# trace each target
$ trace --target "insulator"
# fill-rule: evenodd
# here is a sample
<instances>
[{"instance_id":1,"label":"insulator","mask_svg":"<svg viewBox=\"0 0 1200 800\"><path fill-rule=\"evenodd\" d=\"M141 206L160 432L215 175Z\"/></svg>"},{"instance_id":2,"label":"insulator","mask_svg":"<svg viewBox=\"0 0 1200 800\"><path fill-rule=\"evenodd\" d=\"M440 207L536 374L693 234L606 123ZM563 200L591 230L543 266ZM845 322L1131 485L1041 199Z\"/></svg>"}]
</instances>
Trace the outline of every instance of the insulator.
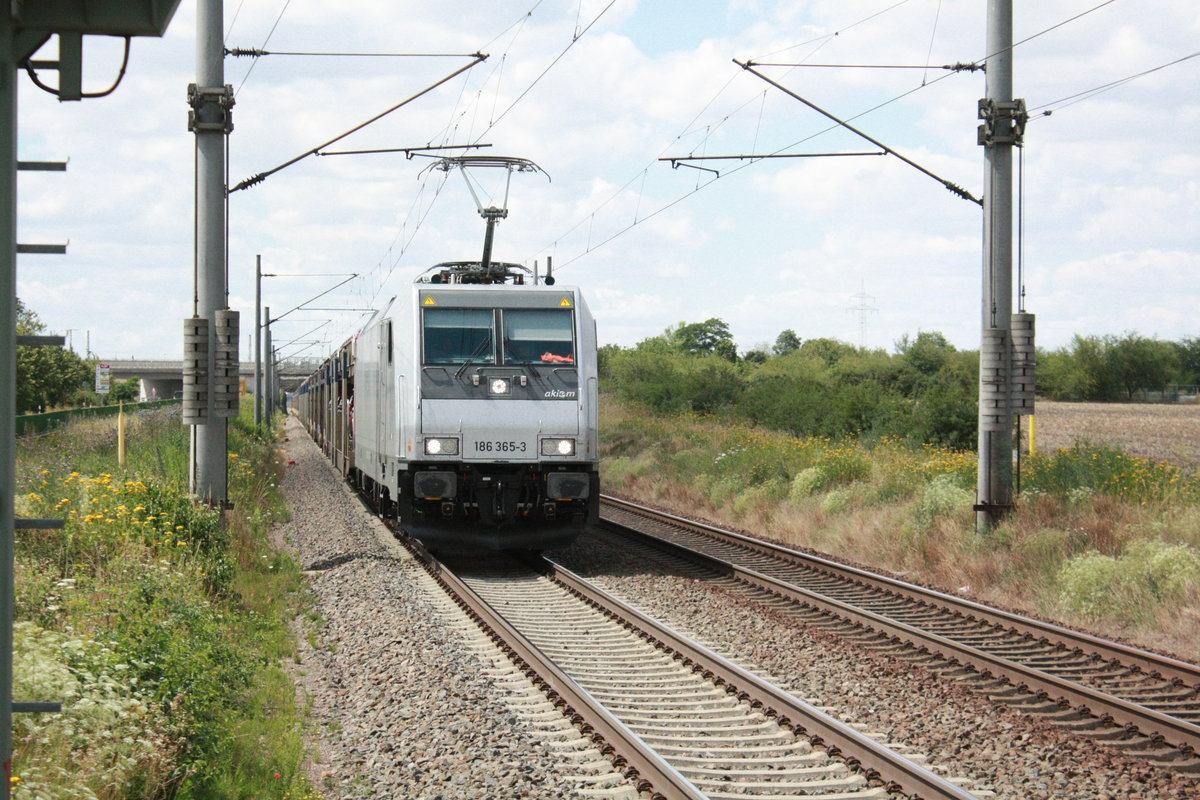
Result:
<instances>
[{"instance_id":1,"label":"insulator","mask_svg":"<svg viewBox=\"0 0 1200 800\"><path fill-rule=\"evenodd\" d=\"M980 426L982 431L1005 431L1011 427L1011 415L1008 396L1008 369L1009 345L1008 330L1001 328L985 328L982 332L982 344L980 356L980 382L979 393L980 415Z\"/></svg>"},{"instance_id":2,"label":"insulator","mask_svg":"<svg viewBox=\"0 0 1200 800\"><path fill-rule=\"evenodd\" d=\"M182 422L186 424L206 424L208 420L208 388L209 384L208 365L209 346L208 319L200 317L192 317L184 320L183 366L183 389Z\"/></svg>"},{"instance_id":3,"label":"insulator","mask_svg":"<svg viewBox=\"0 0 1200 800\"><path fill-rule=\"evenodd\" d=\"M1015 415L1034 415L1036 371L1035 314L1023 313L1012 314L1012 387L1011 394L1012 410Z\"/></svg>"},{"instance_id":4,"label":"insulator","mask_svg":"<svg viewBox=\"0 0 1200 800\"><path fill-rule=\"evenodd\" d=\"M214 315L214 329L215 347L214 372L212 384L214 417L235 417L239 414L240 398L239 349L239 329L240 315L238 311L229 309L216 309Z\"/></svg>"}]
</instances>

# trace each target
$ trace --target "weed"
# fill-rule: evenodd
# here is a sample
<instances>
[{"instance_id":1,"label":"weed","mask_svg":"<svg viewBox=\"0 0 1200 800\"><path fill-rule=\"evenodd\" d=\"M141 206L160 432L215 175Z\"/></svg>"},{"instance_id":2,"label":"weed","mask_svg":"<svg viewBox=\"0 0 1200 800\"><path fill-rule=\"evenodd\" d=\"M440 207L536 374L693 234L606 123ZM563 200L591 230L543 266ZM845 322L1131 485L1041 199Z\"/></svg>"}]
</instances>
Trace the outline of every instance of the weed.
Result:
<instances>
[{"instance_id":1,"label":"weed","mask_svg":"<svg viewBox=\"0 0 1200 800\"><path fill-rule=\"evenodd\" d=\"M14 795L21 798L56 797L134 800L139 798L298 797L310 791L299 769L303 749L290 684L273 664L295 649L285 621L301 612L305 597L296 563L269 548L267 528L286 513L277 489L280 467L268 440L244 418L230 426L229 492L237 510L223 520L219 512L194 503L185 492L187 433L176 416L161 413L132 417L127 435L128 462L123 469L113 462L112 421L91 421L41 439L22 441L18 449L18 483L24 513L66 519L63 530L16 532L17 684L29 699L65 701L62 715L22 715L14 732Z\"/></svg>"},{"instance_id":2,"label":"weed","mask_svg":"<svg viewBox=\"0 0 1200 800\"><path fill-rule=\"evenodd\" d=\"M791 484L789 495L791 499L795 500L810 496L820 491L827 483L827 479L823 470L817 466L810 466L797 473Z\"/></svg>"},{"instance_id":3,"label":"weed","mask_svg":"<svg viewBox=\"0 0 1200 800\"><path fill-rule=\"evenodd\" d=\"M974 495L956 486L952 476L941 475L929 482L913 505L915 521L921 527L928 528L939 518L954 515L962 515L973 507Z\"/></svg>"}]
</instances>

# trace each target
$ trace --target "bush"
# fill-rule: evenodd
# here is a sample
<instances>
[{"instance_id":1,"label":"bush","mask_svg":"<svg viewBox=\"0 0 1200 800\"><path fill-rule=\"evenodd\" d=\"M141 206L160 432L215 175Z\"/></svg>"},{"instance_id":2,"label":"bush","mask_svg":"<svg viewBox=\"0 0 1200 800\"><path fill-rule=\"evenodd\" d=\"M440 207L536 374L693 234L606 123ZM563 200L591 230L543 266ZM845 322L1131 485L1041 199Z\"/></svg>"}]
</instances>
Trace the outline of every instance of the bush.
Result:
<instances>
[{"instance_id":1,"label":"bush","mask_svg":"<svg viewBox=\"0 0 1200 800\"><path fill-rule=\"evenodd\" d=\"M732 509L736 517L744 517L756 511L762 512L774 508L783 494L785 484L778 480L772 480L764 483L746 488L734 500Z\"/></svg>"},{"instance_id":2,"label":"bush","mask_svg":"<svg viewBox=\"0 0 1200 800\"><path fill-rule=\"evenodd\" d=\"M917 525L927 530L939 518L963 514L974 507L974 494L958 487L952 476L942 475L935 478L927 484L914 504L914 515Z\"/></svg>"},{"instance_id":3,"label":"bush","mask_svg":"<svg viewBox=\"0 0 1200 800\"><path fill-rule=\"evenodd\" d=\"M61 714L25 714L14 716L14 740L28 763L12 786L14 798L67 797L91 800L140 796L153 793L167 781L173 767L173 757L180 745L176 730L162 727L163 711L153 696L153 688L137 679L140 665L123 660L119 654L93 640L44 629L27 621L14 624L14 701L57 701L63 703Z\"/></svg>"},{"instance_id":4,"label":"bush","mask_svg":"<svg viewBox=\"0 0 1200 800\"><path fill-rule=\"evenodd\" d=\"M281 468L268 439L240 421L231 426L230 487L236 510L223 521L217 511L192 502L185 492L187 436L176 415L156 414L131 419L125 472L113 464L112 421L71 426L64 432L20 443L17 462L18 498L23 516L67 518L64 530L19 530L15 539L16 615L23 629L16 679L33 681L19 699L68 700L63 715L23 715L14 739L14 785L18 797L141 800L282 796L308 789L299 765L303 752L290 681L271 665L295 649L287 624L302 603L298 565L270 549L266 529L285 514L277 488Z\"/></svg>"},{"instance_id":5,"label":"bush","mask_svg":"<svg viewBox=\"0 0 1200 800\"><path fill-rule=\"evenodd\" d=\"M1200 589L1200 553L1185 545L1175 545L1148 539L1132 542L1124 554L1116 558L1093 551L1069 559L1059 571L1057 580L1061 598L1068 607L1087 616L1095 618L1110 616L1130 622L1143 619L1164 605L1177 603L1189 593Z\"/></svg>"},{"instance_id":6,"label":"bush","mask_svg":"<svg viewBox=\"0 0 1200 800\"><path fill-rule=\"evenodd\" d=\"M833 490L826 494L821 503L821 512L828 515L834 515L841 514L848 510L854 497L853 489L843 488Z\"/></svg>"},{"instance_id":7,"label":"bush","mask_svg":"<svg viewBox=\"0 0 1200 800\"><path fill-rule=\"evenodd\" d=\"M789 496L792 500L798 500L812 495L820 491L827 484L827 479L823 470L816 465L803 470L796 475L791 484Z\"/></svg>"},{"instance_id":8,"label":"bush","mask_svg":"<svg viewBox=\"0 0 1200 800\"><path fill-rule=\"evenodd\" d=\"M1092 493L1133 501L1160 500L1172 495L1182 498L1200 499L1200 477L1187 475L1179 468L1166 463L1128 455L1111 446L1082 443L1073 447L1057 451L1052 454L1031 456L1025 461L1023 482L1026 489L1085 499Z\"/></svg>"},{"instance_id":9,"label":"bush","mask_svg":"<svg viewBox=\"0 0 1200 800\"><path fill-rule=\"evenodd\" d=\"M826 449L817 462L825 477L824 487L841 486L864 480L871 475L871 463L864 449L852 442L843 442L834 447Z\"/></svg>"}]
</instances>

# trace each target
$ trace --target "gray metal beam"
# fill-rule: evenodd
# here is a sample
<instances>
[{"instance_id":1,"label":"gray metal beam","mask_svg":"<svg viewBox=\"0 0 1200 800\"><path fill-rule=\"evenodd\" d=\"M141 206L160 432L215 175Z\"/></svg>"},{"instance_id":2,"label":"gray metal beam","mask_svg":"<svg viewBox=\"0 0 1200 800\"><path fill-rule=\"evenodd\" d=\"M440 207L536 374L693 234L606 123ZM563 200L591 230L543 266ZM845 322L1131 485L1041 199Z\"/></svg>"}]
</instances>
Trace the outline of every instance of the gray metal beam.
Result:
<instances>
[{"instance_id":1,"label":"gray metal beam","mask_svg":"<svg viewBox=\"0 0 1200 800\"><path fill-rule=\"evenodd\" d=\"M32 254L65 255L67 252L67 245L51 244L27 244L17 243L15 249L17 254Z\"/></svg>"},{"instance_id":2,"label":"gray metal beam","mask_svg":"<svg viewBox=\"0 0 1200 800\"><path fill-rule=\"evenodd\" d=\"M12 722L14 564L16 322L16 216L17 108L16 71L19 55L15 52L17 33L9 14L0 14L0 160L0 759L4 768L0 782L0 800L6 800L11 795L7 776L11 774Z\"/></svg>"},{"instance_id":3,"label":"gray metal beam","mask_svg":"<svg viewBox=\"0 0 1200 800\"><path fill-rule=\"evenodd\" d=\"M16 346L54 346L61 347L65 346L66 337L62 335L21 335L16 337Z\"/></svg>"},{"instance_id":4,"label":"gray metal beam","mask_svg":"<svg viewBox=\"0 0 1200 800\"><path fill-rule=\"evenodd\" d=\"M65 172L67 169L67 162L31 161L17 161L17 169L20 171L54 171Z\"/></svg>"},{"instance_id":5,"label":"gray metal beam","mask_svg":"<svg viewBox=\"0 0 1200 800\"><path fill-rule=\"evenodd\" d=\"M181 0L17 0L11 4L16 24L25 30L63 31L104 35L129 36L162 36Z\"/></svg>"},{"instance_id":6,"label":"gray metal beam","mask_svg":"<svg viewBox=\"0 0 1200 800\"><path fill-rule=\"evenodd\" d=\"M255 311L254 354L254 423L256 430L261 424L263 411L262 406L263 392L262 369L262 320L261 289L262 274L261 267L261 255L256 255Z\"/></svg>"}]
</instances>

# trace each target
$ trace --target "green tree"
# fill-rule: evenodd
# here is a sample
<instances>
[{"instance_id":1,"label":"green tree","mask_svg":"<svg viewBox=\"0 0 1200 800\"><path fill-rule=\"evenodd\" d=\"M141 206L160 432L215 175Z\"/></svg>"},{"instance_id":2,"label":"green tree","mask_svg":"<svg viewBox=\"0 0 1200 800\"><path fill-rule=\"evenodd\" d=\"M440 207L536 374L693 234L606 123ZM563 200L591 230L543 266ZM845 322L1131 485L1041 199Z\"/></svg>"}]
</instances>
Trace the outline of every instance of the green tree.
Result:
<instances>
[{"instance_id":1,"label":"green tree","mask_svg":"<svg viewBox=\"0 0 1200 800\"><path fill-rule=\"evenodd\" d=\"M1165 387L1177 372L1179 363L1176 349L1168 343L1144 337L1134 333L1126 333L1122 338L1106 337L1108 369L1113 382L1120 387L1125 399L1132 400L1139 390L1150 389L1156 390Z\"/></svg>"},{"instance_id":2,"label":"green tree","mask_svg":"<svg viewBox=\"0 0 1200 800\"><path fill-rule=\"evenodd\" d=\"M1200 337L1187 337L1173 344L1176 351L1179 367L1176 382L1189 386L1195 386L1200 385Z\"/></svg>"},{"instance_id":3,"label":"green tree","mask_svg":"<svg viewBox=\"0 0 1200 800\"><path fill-rule=\"evenodd\" d=\"M777 356L781 356L799 349L802 343L800 337L791 329L784 329L777 337L772 349L773 354Z\"/></svg>"},{"instance_id":4,"label":"green tree","mask_svg":"<svg viewBox=\"0 0 1200 800\"><path fill-rule=\"evenodd\" d=\"M678 389L678 374L681 367L681 353L664 335L640 341L634 348L620 350L611 354L608 360L608 373L618 395L623 399L646 406L657 411L669 413L685 410L688 406Z\"/></svg>"},{"instance_id":5,"label":"green tree","mask_svg":"<svg viewBox=\"0 0 1200 800\"><path fill-rule=\"evenodd\" d=\"M741 356L742 362L749 365L763 364L770 358L770 354L765 343L756 346L745 352Z\"/></svg>"},{"instance_id":6,"label":"green tree","mask_svg":"<svg viewBox=\"0 0 1200 800\"><path fill-rule=\"evenodd\" d=\"M121 402L133 402L139 399L140 391L140 379L136 376L122 381L111 382L106 404L111 405Z\"/></svg>"},{"instance_id":7,"label":"green tree","mask_svg":"<svg viewBox=\"0 0 1200 800\"><path fill-rule=\"evenodd\" d=\"M842 359L855 354L858 350L854 346L838 340L829 338L808 339L795 351L806 357L817 357L827 366L832 366L838 363Z\"/></svg>"},{"instance_id":8,"label":"green tree","mask_svg":"<svg viewBox=\"0 0 1200 800\"><path fill-rule=\"evenodd\" d=\"M67 349L50 346L18 346L16 356L16 413L28 413L64 405L82 388L86 386L91 378L91 370L79 356ZM18 297L17 307L16 334L21 335L41 335L47 329L36 313L26 307Z\"/></svg>"},{"instance_id":9,"label":"green tree","mask_svg":"<svg viewBox=\"0 0 1200 800\"><path fill-rule=\"evenodd\" d=\"M612 376L611 375L612 365L613 361L622 350L620 346L616 344L606 344L598 348L597 357L597 362L598 376L602 381Z\"/></svg>"},{"instance_id":10,"label":"green tree","mask_svg":"<svg viewBox=\"0 0 1200 800\"><path fill-rule=\"evenodd\" d=\"M695 355L712 353L734 363L737 359L736 346L727 323L718 318L711 318L703 322L686 324L682 323L674 329L668 332L670 339L684 352Z\"/></svg>"},{"instance_id":11,"label":"green tree","mask_svg":"<svg viewBox=\"0 0 1200 800\"><path fill-rule=\"evenodd\" d=\"M724 357L714 353L687 360L680 370L677 390L689 410L706 414L713 414L725 411L735 405L742 391L742 381L737 367Z\"/></svg>"},{"instance_id":12,"label":"green tree","mask_svg":"<svg viewBox=\"0 0 1200 800\"><path fill-rule=\"evenodd\" d=\"M950 360L952 354L956 351L942 333L934 331L918 332L915 339L910 341L906 334L897 344L898 352L903 356L908 366L918 374L926 376L936 375Z\"/></svg>"},{"instance_id":13,"label":"green tree","mask_svg":"<svg viewBox=\"0 0 1200 800\"><path fill-rule=\"evenodd\" d=\"M747 381L737 405L737 413L756 423L799 436L812 436L830 433L827 427L833 403L834 392L826 366L820 358L807 356L797 351L772 359L757 369Z\"/></svg>"}]
</instances>

